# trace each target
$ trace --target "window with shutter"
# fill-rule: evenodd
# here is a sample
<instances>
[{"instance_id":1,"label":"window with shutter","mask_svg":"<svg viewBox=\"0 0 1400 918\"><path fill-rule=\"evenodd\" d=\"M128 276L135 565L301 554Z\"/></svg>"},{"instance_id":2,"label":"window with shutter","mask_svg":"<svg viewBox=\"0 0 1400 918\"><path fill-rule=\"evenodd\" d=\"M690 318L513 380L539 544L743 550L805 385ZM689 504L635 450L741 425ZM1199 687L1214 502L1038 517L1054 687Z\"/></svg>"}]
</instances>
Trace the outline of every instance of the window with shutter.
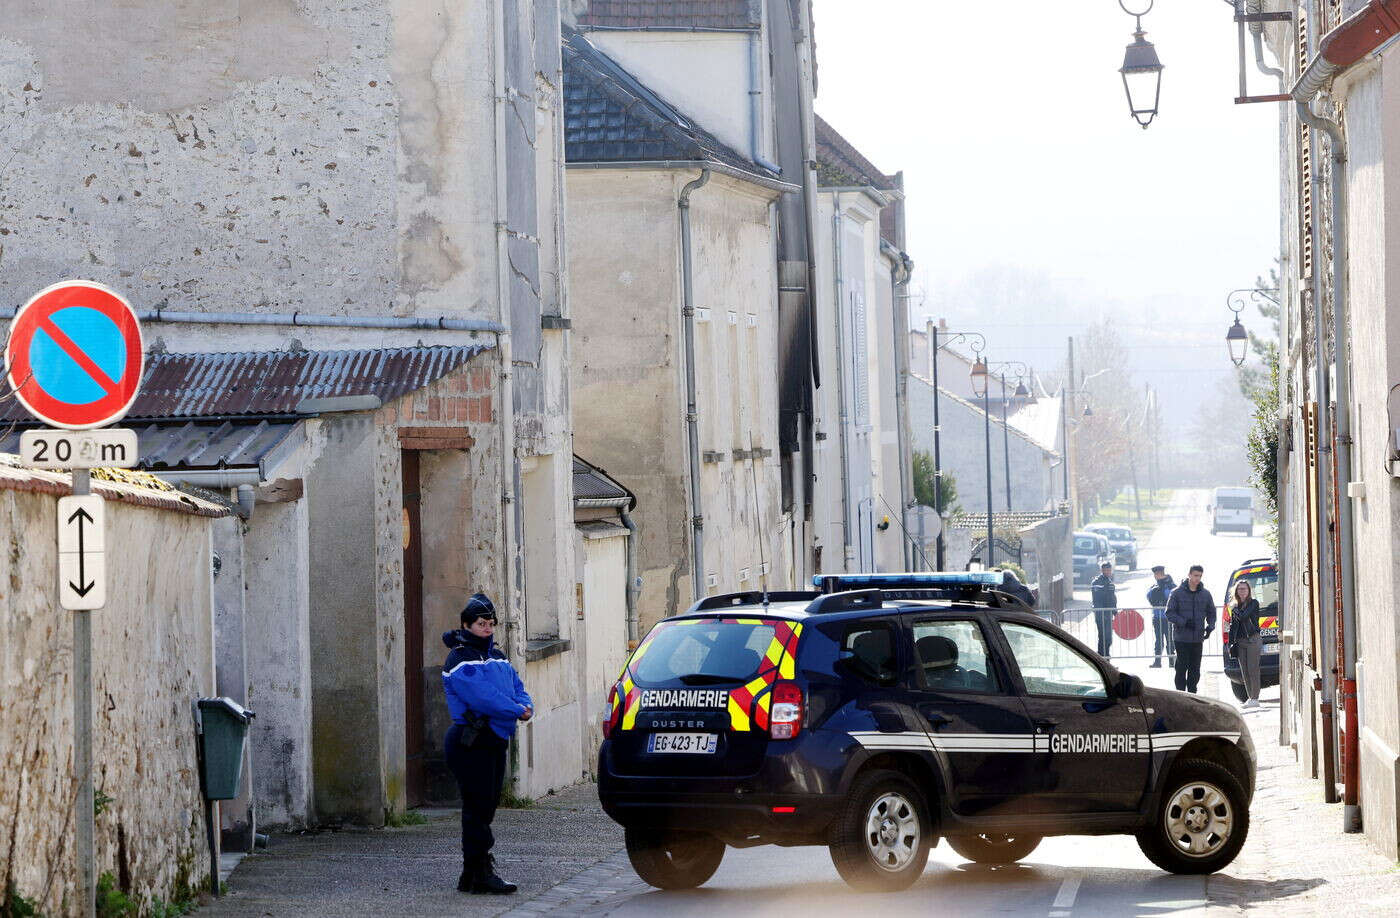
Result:
<instances>
[{"instance_id":1,"label":"window with shutter","mask_svg":"<svg viewBox=\"0 0 1400 918\"><path fill-rule=\"evenodd\" d=\"M850 363L853 383L852 387L854 406L854 422L857 427L865 427L870 425L869 392L869 378L866 307L864 298L859 292L852 292L850 296L850 308L849 312L852 332L849 337L852 354Z\"/></svg>"}]
</instances>

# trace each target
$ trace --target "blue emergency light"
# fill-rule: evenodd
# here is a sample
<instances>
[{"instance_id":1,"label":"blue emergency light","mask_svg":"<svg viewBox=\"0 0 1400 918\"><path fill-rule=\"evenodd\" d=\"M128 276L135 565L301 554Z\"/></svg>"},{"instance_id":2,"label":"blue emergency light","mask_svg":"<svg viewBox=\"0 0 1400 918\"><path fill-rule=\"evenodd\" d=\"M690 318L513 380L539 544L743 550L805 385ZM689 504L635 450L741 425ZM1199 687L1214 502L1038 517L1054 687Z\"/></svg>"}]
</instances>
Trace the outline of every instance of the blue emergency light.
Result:
<instances>
[{"instance_id":1,"label":"blue emergency light","mask_svg":"<svg viewBox=\"0 0 1400 918\"><path fill-rule=\"evenodd\" d=\"M1003 583L1002 573L994 571L976 572L919 572L860 574L814 575L812 579L814 587L828 591L839 590L880 589L893 590L928 589L960 587L997 587Z\"/></svg>"}]
</instances>

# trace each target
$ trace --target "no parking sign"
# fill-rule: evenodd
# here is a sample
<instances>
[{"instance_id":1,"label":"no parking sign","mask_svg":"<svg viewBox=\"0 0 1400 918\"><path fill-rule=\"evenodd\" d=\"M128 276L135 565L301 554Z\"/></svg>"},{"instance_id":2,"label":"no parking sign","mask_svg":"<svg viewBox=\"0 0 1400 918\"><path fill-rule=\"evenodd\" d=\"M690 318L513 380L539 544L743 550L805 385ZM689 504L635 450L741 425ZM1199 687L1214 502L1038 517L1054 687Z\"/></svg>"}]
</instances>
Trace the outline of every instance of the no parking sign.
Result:
<instances>
[{"instance_id":1,"label":"no parking sign","mask_svg":"<svg viewBox=\"0 0 1400 918\"><path fill-rule=\"evenodd\" d=\"M102 427L121 419L132 406L140 387L144 364L141 328L135 312L123 296L96 282L76 280L54 284L32 297L14 316L5 350L7 381L21 403L37 418L56 427L78 430Z\"/></svg>"}]
</instances>

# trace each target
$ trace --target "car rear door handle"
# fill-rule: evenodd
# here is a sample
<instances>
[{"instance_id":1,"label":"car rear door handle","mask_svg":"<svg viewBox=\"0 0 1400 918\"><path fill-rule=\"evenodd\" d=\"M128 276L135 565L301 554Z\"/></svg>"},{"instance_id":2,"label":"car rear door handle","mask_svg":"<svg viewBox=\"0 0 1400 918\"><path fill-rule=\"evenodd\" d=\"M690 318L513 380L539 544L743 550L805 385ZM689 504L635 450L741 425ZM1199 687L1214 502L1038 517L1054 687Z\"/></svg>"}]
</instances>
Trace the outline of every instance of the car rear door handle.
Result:
<instances>
[{"instance_id":1,"label":"car rear door handle","mask_svg":"<svg viewBox=\"0 0 1400 918\"><path fill-rule=\"evenodd\" d=\"M937 730L951 723L950 718L936 713L926 713L925 715L927 720L933 729Z\"/></svg>"},{"instance_id":2,"label":"car rear door handle","mask_svg":"<svg viewBox=\"0 0 1400 918\"><path fill-rule=\"evenodd\" d=\"M1044 734L1052 732L1059 724L1058 720L1045 718L1047 719L1038 719L1034 721L1035 728L1037 733Z\"/></svg>"}]
</instances>

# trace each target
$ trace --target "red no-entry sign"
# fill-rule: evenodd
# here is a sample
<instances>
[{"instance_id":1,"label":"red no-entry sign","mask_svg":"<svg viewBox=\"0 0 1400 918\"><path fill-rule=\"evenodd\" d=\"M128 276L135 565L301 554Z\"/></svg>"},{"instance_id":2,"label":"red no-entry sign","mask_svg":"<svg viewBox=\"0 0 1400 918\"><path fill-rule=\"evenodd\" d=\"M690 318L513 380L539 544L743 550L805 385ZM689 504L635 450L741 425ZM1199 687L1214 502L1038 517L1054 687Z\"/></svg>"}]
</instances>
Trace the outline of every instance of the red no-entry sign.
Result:
<instances>
[{"instance_id":1,"label":"red no-entry sign","mask_svg":"<svg viewBox=\"0 0 1400 918\"><path fill-rule=\"evenodd\" d=\"M106 426L125 416L139 391L144 365L142 334L136 313L121 295L101 284L76 279L55 284L35 295L19 310L11 324L5 355L7 381L24 407L45 423L67 429L86 429Z\"/></svg>"},{"instance_id":2,"label":"red no-entry sign","mask_svg":"<svg viewBox=\"0 0 1400 918\"><path fill-rule=\"evenodd\" d=\"M1124 640L1133 640L1140 636L1146 628L1142 615L1133 609L1124 609L1117 612L1113 621L1113 631Z\"/></svg>"}]
</instances>

